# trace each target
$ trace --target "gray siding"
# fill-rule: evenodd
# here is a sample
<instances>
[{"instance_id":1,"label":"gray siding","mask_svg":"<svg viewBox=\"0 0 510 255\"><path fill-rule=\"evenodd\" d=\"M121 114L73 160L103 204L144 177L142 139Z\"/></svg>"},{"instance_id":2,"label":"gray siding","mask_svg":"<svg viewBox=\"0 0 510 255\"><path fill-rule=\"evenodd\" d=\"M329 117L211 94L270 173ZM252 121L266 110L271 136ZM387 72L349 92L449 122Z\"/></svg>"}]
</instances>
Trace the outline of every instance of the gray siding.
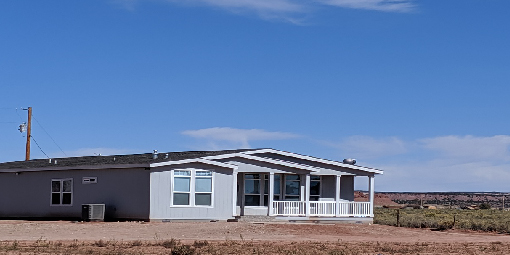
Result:
<instances>
[{"instance_id":1,"label":"gray siding","mask_svg":"<svg viewBox=\"0 0 510 255\"><path fill-rule=\"evenodd\" d=\"M321 191L322 191L321 196L323 198L331 198L335 199L336 198L335 194L336 190L336 176L332 176L328 175L326 176L322 176Z\"/></svg>"},{"instance_id":2,"label":"gray siding","mask_svg":"<svg viewBox=\"0 0 510 255\"><path fill-rule=\"evenodd\" d=\"M351 201L354 201L354 176L341 176L340 184L341 182L340 189L340 198L343 199Z\"/></svg>"},{"instance_id":3,"label":"gray siding","mask_svg":"<svg viewBox=\"0 0 510 255\"><path fill-rule=\"evenodd\" d=\"M233 218L233 170L205 164L195 163L182 165L158 167L152 170L150 177L151 187L150 202L150 216L151 220L168 220L207 219L224 220ZM200 169L213 171L213 207L201 207L197 206L181 207L171 206L171 193L172 189L171 170L176 169Z\"/></svg>"},{"instance_id":4,"label":"gray siding","mask_svg":"<svg viewBox=\"0 0 510 255\"><path fill-rule=\"evenodd\" d=\"M240 158L235 158L235 160L230 159L226 163L232 164L238 166L238 172L253 173L271 173L269 172L278 173L301 174L306 174L310 171L305 170L288 167L269 163Z\"/></svg>"},{"instance_id":5,"label":"gray siding","mask_svg":"<svg viewBox=\"0 0 510 255\"><path fill-rule=\"evenodd\" d=\"M106 217L117 219L148 219L149 213L149 171L139 168L137 169L120 169L86 170L49 171L31 172L21 172L17 175L13 173L0 173L0 212L0 216L9 218L16 217L22 218L26 217L81 218L81 204L102 203L107 205ZM50 206L51 192L51 179L73 178L73 195L72 206ZM99 181L95 184L82 184L82 177L97 177Z\"/></svg>"}]
</instances>

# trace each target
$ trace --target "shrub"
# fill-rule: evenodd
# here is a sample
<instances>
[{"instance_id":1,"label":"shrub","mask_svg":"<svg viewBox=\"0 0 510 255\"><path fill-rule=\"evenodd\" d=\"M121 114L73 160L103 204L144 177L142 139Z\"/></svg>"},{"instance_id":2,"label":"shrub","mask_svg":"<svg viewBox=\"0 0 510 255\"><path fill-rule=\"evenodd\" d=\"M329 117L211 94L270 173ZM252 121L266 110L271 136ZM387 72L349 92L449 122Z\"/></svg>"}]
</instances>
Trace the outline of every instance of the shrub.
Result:
<instances>
[{"instance_id":1,"label":"shrub","mask_svg":"<svg viewBox=\"0 0 510 255\"><path fill-rule=\"evenodd\" d=\"M488 203L482 203L481 205L480 203L479 209L485 209L483 210L490 209L491 209L491 205Z\"/></svg>"}]
</instances>

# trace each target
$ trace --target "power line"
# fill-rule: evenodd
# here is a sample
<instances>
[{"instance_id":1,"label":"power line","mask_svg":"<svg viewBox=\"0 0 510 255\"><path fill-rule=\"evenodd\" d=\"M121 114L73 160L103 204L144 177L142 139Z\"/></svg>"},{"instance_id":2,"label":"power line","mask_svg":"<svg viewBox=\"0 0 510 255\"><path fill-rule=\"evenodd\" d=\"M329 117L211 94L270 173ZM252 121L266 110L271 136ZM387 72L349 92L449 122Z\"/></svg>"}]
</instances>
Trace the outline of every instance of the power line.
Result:
<instances>
[{"instance_id":1,"label":"power line","mask_svg":"<svg viewBox=\"0 0 510 255\"><path fill-rule=\"evenodd\" d=\"M44 129L40 123L35 117L32 113L32 118L34 118L35 119L37 123L41 128L50 138L54 143L66 157L68 157L67 155L62 149L56 142L48 132Z\"/></svg>"},{"instance_id":2,"label":"power line","mask_svg":"<svg viewBox=\"0 0 510 255\"><path fill-rule=\"evenodd\" d=\"M30 137L36 144L43 154L49 159L49 157L42 149L32 135Z\"/></svg>"},{"instance_id":3,"label":"power line","mask_svg":"<svg viewBox=\"0 0 510 255\"><path fill-rule=\"evenodd\" d=\"M22 122L23 120L21 116L18 112L18 108L15 108L16 112L16 113L20 119Z\"/></svg>"}]
</instances>

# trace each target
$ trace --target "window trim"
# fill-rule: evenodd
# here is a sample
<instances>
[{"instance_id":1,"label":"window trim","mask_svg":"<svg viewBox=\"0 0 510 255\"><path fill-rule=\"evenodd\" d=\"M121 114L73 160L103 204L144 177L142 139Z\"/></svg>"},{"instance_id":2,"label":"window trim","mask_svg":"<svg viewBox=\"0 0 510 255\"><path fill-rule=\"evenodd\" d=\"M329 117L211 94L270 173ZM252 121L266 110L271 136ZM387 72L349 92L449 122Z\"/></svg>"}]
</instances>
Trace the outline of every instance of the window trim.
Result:
<instances>
[{"instance_id":1,"label":"window trim","mask_svg":"<svg viewBox=\"0 0 510 255\"><path fill-rule=\"evenodd\" d=\"M283 201L301 201L301 195L302 197L301 190L301 175L297 174L284 174L283 186ZM297 182L298 184L298 195L291 195L287 194L287 183L288 181L291 182ZM288 175L289 176L297 176L298 178L297 180L287 180ZM288 197L297 197L297 200L289 200Z\"/></svg>"},{"instance_id":2,"label":"window trim","mask_svg":"<svg viewBox=\"0 0 510 255\"><path fill-rule=\"evenodd\" d=\"M243 179L244 181L243 188L243 192L245 207L255 208L262 207L263 207L264 196L263 191L264 193L264 173L260 173L256 172L252 173L250 172L248 173L244 173ZM247 180L258 181L259 185L258 193L246 193L246 182ZM246 203L246 196L257 196L259 201L259 205L253 205L247 206ZM246 178L247 175L259 175L259 178Z\"/></svg>"},{"instance_id":3,"label":"window trim","mask_svg":"<svg viewBox=\"0 0 510 255\"><path fill-rule=\"evenodd\" d=\"M177 169L171 170L170 176L171 180L170 195L170 207L187 208L192 208L196 207L203 208L214 208L214 196L215 171L207 169L183 168L185 169ZM179 175L175 175L175 171L186 171L191 173L190 177L190 191L188 192L174 191L175 187L175 177L179 177ZM196 188L196 178L211 178L211 192L197 192L195 186ZM195 194L211 194L211 205L196 205L195 200ZM189 194L189 205L174 205L174 193L180 194L179 193L183 194L185 193ZM197 172L210 172L211 174L210 176L206 176L196 175Z\"/></svg>"},{"instance_id":4,"label":"window trim","mask_svg":"<svg viewBox=\"0 0 510 255\"><path fill-rule=\"evenodd\" d=\"M310 189L309 201L319 201L322 196L322 184L323 180L322 175L310 175L310 184L309 186L311 187L311 184L313 182L318 182L319 184L319 194L317 195L312 195L311 192L311 188ZM317 176L320 178L317 180L312 180L311 176ZM319 200L314 200L310 199L313 197L317 197L318 199Z\"/></svg>"},{"instance_id":5,"label":"window trim","mask_svg":"<svg viewBox=\"0 0 510 255\"><path fill-rule=\"evenodd\" d=\"M50 206L60 207L61 206L70 207L68 206L73 206L74 198L74 182L73 178L53 178L55 179L51 179L50 186ZM71 195L71 203L69 204L62 204L63 200L63 194L65 193L70 193ZM64 181L68 181L70 180L71 182L71 191L69 192L64 192L63 189L63 183ZM53 204L52 201L52 195L55 193L59 193L60 195L60 199L59 204ZM59 181L60 183L60 191L58 192L54 192L53 189L53 182L55 181Z\"/></svg>"}]
</instances>

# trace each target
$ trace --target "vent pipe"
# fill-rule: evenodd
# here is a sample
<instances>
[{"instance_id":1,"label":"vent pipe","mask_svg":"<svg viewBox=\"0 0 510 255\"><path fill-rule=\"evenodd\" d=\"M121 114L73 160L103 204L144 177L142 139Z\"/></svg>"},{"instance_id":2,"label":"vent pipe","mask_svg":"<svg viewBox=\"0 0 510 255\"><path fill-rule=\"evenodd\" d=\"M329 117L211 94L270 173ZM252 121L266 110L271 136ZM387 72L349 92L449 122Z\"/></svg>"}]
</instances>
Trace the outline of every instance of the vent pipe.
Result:
<instances>
[{"instance_id":1,"label":"vent pipe","mask_svg":"<svg viewBox=\"0 0 510 255\"><path fill-rule=\"evenodd\" d=\"M153 159L157 159L158 157L158 151L157 150L153 150Z\"/></svg>"},{"instance_id":2,"label":"vent pipe","mask_svg":"<svg viewBox=\"0 0 510 255\"><path fill-rule=\"evenodd\" d=\"M355 165L356 163L356 159L348 158L349 159L344 159L343 162L344 164Z\"/></svg>"}]
</instances>

